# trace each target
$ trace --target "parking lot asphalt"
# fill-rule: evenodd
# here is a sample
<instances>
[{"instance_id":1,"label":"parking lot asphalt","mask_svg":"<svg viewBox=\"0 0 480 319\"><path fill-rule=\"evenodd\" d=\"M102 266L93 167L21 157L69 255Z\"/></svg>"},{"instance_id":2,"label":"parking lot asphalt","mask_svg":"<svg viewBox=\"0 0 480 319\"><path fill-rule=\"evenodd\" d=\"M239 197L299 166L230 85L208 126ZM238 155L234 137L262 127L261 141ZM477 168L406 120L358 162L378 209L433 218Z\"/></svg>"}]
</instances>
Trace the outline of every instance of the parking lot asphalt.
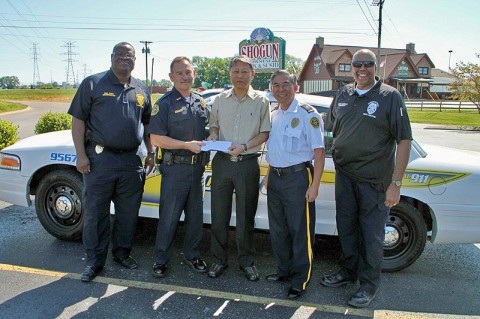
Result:
<instances>
[{"instance_id":1,"label":"parking lot asphalt","mask_svg":"<svg viewBox=\"0 0 480 319\"><path fill-rule=\"evenodd\" d=\"M476 318L480 313L480 249L475 245L436 245L428 244L424 253L416 263L401 272L382 275L383 284L377 296L368 309L355 309L347 307L346 301L356 290L355 286L330 289L319 285L319 277L336 269L339 255L339 247L336 238L318 238L315 244L313 278L306 292L299 300L291 301L285 298L289 283L282 284L270 283L263 279L265 275L275 270L275 262L271 252L269 234L262 232L256 232L257 265L262 277L260 281L252 283L245 279L237 266L234 248L230 252L229 268L220 278L212 279L203 274L194 273L184 264L181 252L183 233L183 227L179 227L169 274L165 279L154 279L150 273L151 269L156 221L143 218L138 225L133 254L141 266L136 270L124 269L109 259L104 272L92 282L85 284L79 280L84 264L84 254L81 242L68 242L57 240L44 231L31 208L25 208L0 202L0 283L0 315L5 318L214 318L243 318L248 317L271 318L422 318L429 316L440 318ZM206 226L201 250L208 263L212 260L209 250L210 229Z\"/></svg>"}]
</instances>

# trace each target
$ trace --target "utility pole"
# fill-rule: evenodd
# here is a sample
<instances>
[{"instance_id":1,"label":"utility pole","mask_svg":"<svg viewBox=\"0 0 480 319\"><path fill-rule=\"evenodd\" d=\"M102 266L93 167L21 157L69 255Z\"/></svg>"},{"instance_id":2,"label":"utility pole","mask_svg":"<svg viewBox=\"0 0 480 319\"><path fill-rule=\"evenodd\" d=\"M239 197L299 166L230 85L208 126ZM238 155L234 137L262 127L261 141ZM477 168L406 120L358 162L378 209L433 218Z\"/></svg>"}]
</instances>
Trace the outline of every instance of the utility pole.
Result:
<instances>
[{"instance_id":1,"label":"utility pole","mask_svg":"<svg viewBox=\"0 0 480 319\"><path fill-rule=\"evenodd\" d=\"M375 6L379 6L379 12L378 31L378 38L377 55L377 75L379 78L380 66L379 68L380 63L378 63L378 62L381 58L381 40L382 20L382 11L385 0L373 0L372 5Z\"/></svg>"},{"instance_id":2,"label":"utility pole","mask_svg":"<svg viewBox=\"0 0 480 319\"><path fill-rule=\"evenodd\" d=\"M148 44L154 43L151 41L139 41L143 44L145 44L145 48L142 48L142 53L145 53L146 57L145 56L146 66L146 83L145 83L147 87L149 86L148 83L148 53L150 53L150 49L148 48Z\"/></svg>"},{"instance_id":3,"label":"utility pole","mask_svg":"<svg viewBox=\"0 0 480 319\"><path fill-rule=\"evenodd\" d=\"M452 50L447 51L449 52L449 59L448 68L450 72L451 70L450 64L451 58L451 53L454 51Z\"/></svg>"},{"instance_id":4,"label":"utility pole","mask_svg":"<svg viewBox=\"0 0 480 319\"><path fill-rule=\"evenodd\" d=\"M38 66L38 50L37 52L38 46L37 48L38 43L33 43L33 46L32 51L34 64L33 67L33 81L32 86L35 88L39 81L40 83L40 78Z\"/></svg>"},{"instance_id":5,"label":"utility pole","mask_svg":"<svg viewBox=\"0 0 480 319\"><path fill-rule=\"evenodd\" d=\"M61 47L67 47L67 52L63 53L63 55L67 55L67 60L62 61L67 62L66 75L66 84L68 85L70 82L70 74L73 81L73 84L77 83L76 82L73 66L73 61L77 61L73 59L73 55L78 55L75 53L73 53L72 48L74 48L74 42L68 42L63 46Z\"/></svg>"}]
</instances>

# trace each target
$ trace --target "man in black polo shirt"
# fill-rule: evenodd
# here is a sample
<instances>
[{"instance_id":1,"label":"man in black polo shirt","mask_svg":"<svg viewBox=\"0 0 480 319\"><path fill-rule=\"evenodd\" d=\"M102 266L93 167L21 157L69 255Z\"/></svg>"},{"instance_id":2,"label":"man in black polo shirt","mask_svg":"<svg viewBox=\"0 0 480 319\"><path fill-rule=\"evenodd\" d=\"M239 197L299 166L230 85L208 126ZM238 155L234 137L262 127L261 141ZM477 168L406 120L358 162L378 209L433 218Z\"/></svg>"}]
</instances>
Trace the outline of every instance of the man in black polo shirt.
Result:
<instances>
[{"instance_id":1,"label":"man in black polo shirt","mask_svg":"<svg viewBox=\"0 0 480 319\"><path fill-rule=\"evenodd\" d=\"M174 85L173 89L164 95L155 103L152 113L152 120L149 128L152 144L161 148L163 160L161 167L162 177L158 224L155 244L154 263L152 273L153 277L162 278L167 275L167 265L172 256L172 246L178 223L183 211L185 215L184 259L186 263L196 272L203 273L207 272L207 265L200 257L199 246L201 242L203 233L203 175L205 166L209 160L209 152L202 152L201 147L205 138L205 127L208 122L209 113L205 100L199 95L191 90L193 84L195 73L192 62L189 58L180 56L173 59L171 63L169 76Z\"/></svg>"},{"instance_id":2,"label":"man in black polo shirt","mask_svg":"<svg viewBox=\"0 0 480 319\"><path fill-rule=\"evenodd\" d=\"M137 268L137 263L130 255L145 179L145 171L141 159L137 153L140 143L144 140L148 153L145 166L148 172L153 168L153 151L147 132L151 111L151 102L148 87L130 75L135 65L135 49L128 43L123 42L116 44L111 55L111 70L90 76L83 80L67 112L72 115L72 135L77 155L77 170L83 174L83 203L84 210L83 241L87 257L87 264L81 279L86 282L93 280L103 268L106 261L110 239L110 202L113 201L115 208L115 219L112 231L112 253L114 261L129 269Z\"/></svg>"},{"instance_id":3,"label":"man in black polo shirt","mask_svg":"<svg viewBox=\"0 0 480 319\"><path fill-rule=\"evenodd\" d=\"M322 277L321 284L328 287L337 287L360 280L360 290L347 302L353 307L366 307L374 297L379 286L383 255L384 226L390 208L399 203L402 180L408 162L412 137L409 119L402 97L396 89L380 82L375 76L376 66L376 58L373 52L365 48L356 52L352 59L352 70L355 82L344 87L339 91L332 103L325 122L325 129L333 132L333 155L336 171L335 191L337 228L342 250L343 267L336 273Z\"/></svg>"}]
</instances>

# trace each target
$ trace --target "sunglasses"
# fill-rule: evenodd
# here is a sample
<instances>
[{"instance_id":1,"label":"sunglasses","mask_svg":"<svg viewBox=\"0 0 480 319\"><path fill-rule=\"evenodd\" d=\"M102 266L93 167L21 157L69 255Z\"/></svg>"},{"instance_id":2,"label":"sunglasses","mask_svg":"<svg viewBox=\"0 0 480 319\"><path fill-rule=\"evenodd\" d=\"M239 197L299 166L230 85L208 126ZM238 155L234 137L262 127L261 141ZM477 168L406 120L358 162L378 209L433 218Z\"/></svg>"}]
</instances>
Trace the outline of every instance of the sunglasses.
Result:
<instances>
[{"instance_id":1,"label":"sunglasses","mask_svg":"<svg viewBox=\"0 0 480 319\"><path fill-rule=\"evenodd\" d=\"M362 66L362 65L366 68L370 68L374 66L375 64L375 62L371 61L355 61L357 62L352 62L352 66L356 68L361 68Z\"/></svg>"}]
</instances>

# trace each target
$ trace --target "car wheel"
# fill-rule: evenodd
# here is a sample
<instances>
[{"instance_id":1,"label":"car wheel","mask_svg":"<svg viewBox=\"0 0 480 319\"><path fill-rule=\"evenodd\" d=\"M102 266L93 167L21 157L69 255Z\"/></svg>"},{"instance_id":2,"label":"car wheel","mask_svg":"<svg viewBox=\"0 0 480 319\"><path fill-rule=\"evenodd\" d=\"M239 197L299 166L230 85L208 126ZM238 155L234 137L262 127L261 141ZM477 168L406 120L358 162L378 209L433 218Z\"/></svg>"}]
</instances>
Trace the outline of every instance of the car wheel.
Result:
<instances>
[{"instance_id":1,"label":"car wheel","mask_svg":"<svg viewBox=\"0 0 480 319\"><path fill-rule=\"evenodd\" d=\"M60 239L71 241L81 239L83 224L83 213L81 200L83 184L81 175L71 170L59 170L47 174L41 181L37 189L35 199L35 203L37 215L43 227L52 235Z\"/></svg>"},{"instance_id":2,"label":"car wheel","mask_svg":"<svg viewBox=\"0 0 480 319\"><path fill-rule=\"evenodd\" d=\"M415 207L408 203L402 201L390 210L385 227L383 267L383 272L394 272L406 268L416 261L423 251L426 243L427 231L425 222L420 212Z\"/></svg>"}]
</instances>

